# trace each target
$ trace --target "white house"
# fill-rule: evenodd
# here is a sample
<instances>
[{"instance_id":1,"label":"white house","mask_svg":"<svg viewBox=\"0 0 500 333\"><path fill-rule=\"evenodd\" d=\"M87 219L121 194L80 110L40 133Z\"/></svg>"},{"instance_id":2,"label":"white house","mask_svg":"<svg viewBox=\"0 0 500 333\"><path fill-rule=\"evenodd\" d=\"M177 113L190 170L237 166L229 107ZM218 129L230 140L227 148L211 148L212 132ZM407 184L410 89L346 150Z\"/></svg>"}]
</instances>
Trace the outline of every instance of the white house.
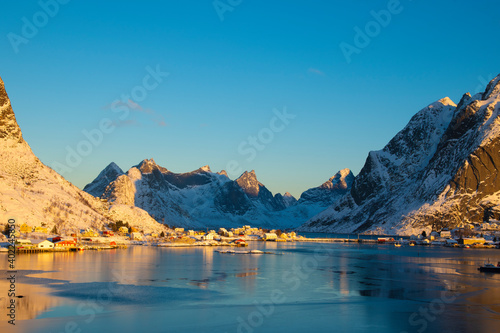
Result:
<instances>
[{"instance_id":1,"label":"white house","mask_svg":"<svg viewBox=\"0 0 500 333\"><path fill-rule=\"evenodd\" d=\"M447 230L442 230L440 233L440 237L443 238L451 238L451 231Z\"/></svg>"},{"instance_id":2,"label":"white house","mask_svg":"<svg viewBox=\"0 0 500 333\"><path fill-rule=\"evenodd\" d=\"M202 236L202 240L213 240L214 238L214 234L212 233L207 234Z\"/></svg>"},{"instance_id":3,"label":"white house","mask_svg":"<svg viewBox=\"0 0 500 333\"><path fill-rule=\"evenodd\" d=\"M451 245L451 246L459 243L454 239L446 239L445 242L446 245Z\"/></svg>"},{"instance_id":4,"label":"white house","mask_svg":"<svg viewBox=\"0 0 500 333\"><path fill-rule=\"evenodd\" d=\"M31 240L27 239L16 239L15 243L17 244L15 245L19 245L23 246L23 245L25 246L30 245L32 244Z\"/></svg>"},{"instance_id":5,"label":"white house","mask_svg":"<svg viewBox=\"0 0 500 333\"><path fill-rule=\"evenodd\" d=\"M36 245L37 248L44 249L53 249L55 244L47 240L32 240L32 244L35 245Z\"/></svg>"},{"instance_id":6,"label":"white house","mask_svg":"<svg viewBox=\"0 0 500 333\"><path fill-rule=\"evenodd\" d=\"M277 235L274 233L266 233L263 235L263 239L266 240L275 240L277 239Z\"/></svg>"},{"instance_id":7,"label":"white house","mask_svg":"<svg viewBox=\"0 0 500 333\"><path fill-rule=\"evenodd\" d=\"M440 234L434 231L433 230L430 234L430 240L434 240L438 238L439 238L440 235L438 235Z\"/></svg>"},{"instance_id":8,"label":"white house","mask_svg":"<svg viewBox=\"0 0 500 333\"><path fill-rule=\"evenodd\" d=\"M133 240L142 241L142 235L138 232L133 232L131 233L130 234L130 239Z\"/></svg>"}]
</instances>

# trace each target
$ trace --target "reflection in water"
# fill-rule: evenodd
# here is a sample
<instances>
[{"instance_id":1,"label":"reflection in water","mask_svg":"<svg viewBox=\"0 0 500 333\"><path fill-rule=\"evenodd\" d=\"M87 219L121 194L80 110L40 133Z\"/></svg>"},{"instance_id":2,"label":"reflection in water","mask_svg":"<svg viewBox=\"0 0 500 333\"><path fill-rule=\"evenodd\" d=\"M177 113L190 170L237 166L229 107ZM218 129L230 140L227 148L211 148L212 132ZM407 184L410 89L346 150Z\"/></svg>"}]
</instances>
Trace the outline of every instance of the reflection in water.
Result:
<instances>
[{"instance_id":1,"label":"reflection in water","mask_svg":"<svg viewBox=\"0 0 500 333\"><path fill-rule=\"evenodd\" d=\"M250 248L284 254L279 256L223 255L213 252L218 248L161 248L136 246L129 249L78 253L50 253L19 255L16 263L19 273L28 275L18 281L19 292L26 297L18 299L18 321L40 332L63 331L68 318L72 318L84 332L124 330L161 331L165 326L175 331L193 330L202 322L191 318L202 318L207 331L237 331L238 318L246 319L251 313L267 313L272 311L272 315L263 315L262 331L274 331L283 327L292 331L296 328L323 330L333 323L339 331L395 332L415 332L421 327L410 323L409 318L422 309L432 309L438 305L443 308L428 325L429 332L450 331L458 332L495 330L496 323L500 318L500 275L480 274L476 268L486 257L496 261L500 256L499 250L464 251L460 249L409 247L397 248L377 245L285 243L256 242L250 244ZM88 324L76 309L82 302L103 300L103 294L108 296L95 314L95 319ZM328 249L320 259L313 259L317 249ZM0 314L5 318L6 297L0 299L2 309ZM0 280L0 290L7 290L7 280ZM273 301L272 295L281 295L281 302ZM6 327L4 322L0 322L1 332Z\"/></svg>"},{"instance_id":2,"label":"reflection in water","mask_svg":"<svg viewBox=\"0 0 500 333\"><path fill-rule=\"evenodd\" d=\"M243 273L238 273L234 275L237 277L245 277L254 276L258 274L257 272L247 272Z\"/></svg>"},{"instance_id":3,"label":"reflection in water","mask_svg":"<svg viewBox=\"0 0 500 333\"><path fill-rule=\"evenodd\" d=\"M33 319L52 308L57 306L65 302L65 300L58 297L51 296L49 295L50 289L40 285L26 283L25 272L18 270L16 276L15 292L18 297L15 298L16 314L16 320L24 320ZM2 278L0 281L0 289L1 293L0 300L0 319L1 317L0 329L4 323L5 324L8 312L7 307L10 303L10 297L8 297L8 292L10 284L4 277L8 275L3 271Z\"/></svg>"}]
</instances>

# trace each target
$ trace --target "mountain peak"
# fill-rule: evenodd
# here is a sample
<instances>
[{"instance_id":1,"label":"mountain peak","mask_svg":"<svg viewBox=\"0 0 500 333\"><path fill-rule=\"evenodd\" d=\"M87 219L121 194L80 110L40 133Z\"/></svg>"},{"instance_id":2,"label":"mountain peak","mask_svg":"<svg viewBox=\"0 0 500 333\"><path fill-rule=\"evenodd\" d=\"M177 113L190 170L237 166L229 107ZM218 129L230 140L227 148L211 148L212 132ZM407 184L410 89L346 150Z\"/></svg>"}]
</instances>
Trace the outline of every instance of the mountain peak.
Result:
<instances>
[{"instance_id":1,"label":"mountain peak","mask_svg":"<svg viewBox=\"0 0 500 333\"><path fill-rule=\"evenodd\" d=\"M482 96L482 99L485 100L490 98L496 95L497 97L500 93L500 74L495 77L495 78L491 80L487 86L485 91Z\"/></svg>"},{"instance_id":2,"label":"mountain peak","mask_svg":"<svg viewBox=\"0 0 500 333\"><path fill-rule=\"evenodd\" d=\"M210 165L206 165L202 167L198 170L206 172L211 172L211 170L209 166Z\"/></svg>"},{"instance_id":3,"label":"mountain peak","mask_svg":"<svg viewBox=\"0 0 500 333\"><path fill-rule=\"evenodd\" d=\"M218 175L222 175L227 177L228 179L229 177L226 171L224 170L219 171L221 172L217 172Z\"/></svg>"},{"instance_id":4,"label":"mountain peak","mask_svg":"<svg viewBox=\"0 0 500 333\"><path fill-rule=\"evenodd\" d=\"M108 166L106 166L92 182L86 185L83 189L86 192L94 196L99 197L103 193L107 186L109 184L114 181L120 176L124 174L123 170L119 166L112 161Z\"/></svg>"},{"instance_id":5,"label":"mountain peak","mask_svg":"<svg viewBox=\"0 0 500 333\"><path fill-rule=\"evenodd\" d=\"M344 190L350 188L354 180L354 176L349 168L344 168L336 173L336 174L327 181L320 186L320 188L334 189L335 188L342 189Z\"/></svg>"},{"instance_id":6,"label":"mountain peak","mask_svg":"<svg viewBox=\"0 0 500 333\"><path fill-rule=\"evenodd\" d=\"M260 186L263 186L257 179L256 175L254 170L250 171L250 172L246 171L237 179L236 180L237 184L244 190L244 192L253 197L257 197L260 190Z\"/></svg>"},{"instance_id":7,"label":"mountain peak","mask_svg":"<svg viewBox=\"0 0 500 333\"><path fill-rule=\"evenodd\" d=\"M288 192L287 192L282 196L287 197L293 197L293 195Z\"/></svg>"},{"instance_id":8,"label":"mountain peak","mask_svg":"<svg viewBox=\"0 0 500 333\"><path fill-rule=\"evenodd\" d=\"M440 103L446 106L452 106L456 107L457 106L449 97L445 97L443 98L438 100L437 103Z\"/></svg>"},{"instance_id":9,"label":"mountain peak","mask_svg":"<svg viewBox=\"0 0 500 333\"><path fill-rule=\"evenodd\" d=\"M114 162L112 162L102 171L114 171L121 174L124 174L123 170Z\"/></svg>"},{"instance_id":10,"label":"mountain peak","mask_svg":"<svg viewBox=\"0 0 500 333\"><path fill-rule=\"evenodd\" d=\"M136 167L142 172L140 173L146 174L151 173L156 169L163 173L168 172L168 170L156 164L156 163L153 158L149 159L145 159L139 163Z\"/></svg>"},{"instance_id":11,"label":"mountain peak","mask_svg":"<svg viewBox=\"0 0 500 333\"><path fill-rule=\"evenodd\" d=\"M3 80L0 77L0 139L6 139L10 138L15 140L19 143L23 141L22 134L20 129L17 123L11 104L10 100L6 91Z\"/></svg>"}]
</instances>

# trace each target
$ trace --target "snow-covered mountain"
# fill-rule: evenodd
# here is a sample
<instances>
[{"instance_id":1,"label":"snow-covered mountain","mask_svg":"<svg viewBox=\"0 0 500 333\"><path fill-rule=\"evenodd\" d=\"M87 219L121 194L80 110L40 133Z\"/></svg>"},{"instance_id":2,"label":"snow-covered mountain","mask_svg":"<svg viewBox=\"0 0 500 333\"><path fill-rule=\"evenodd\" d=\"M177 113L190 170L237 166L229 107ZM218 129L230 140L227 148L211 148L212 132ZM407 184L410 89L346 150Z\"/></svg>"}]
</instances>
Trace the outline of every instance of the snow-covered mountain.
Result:
<instances>
[{"instance_id":1,"label":"snow-covered mountain","mask_svg":"<svg viewBox=\"0 0 500 333\"><path fill-rule=\"evenodd\" d=\"M214 174L207 165L189 173L175 173L156 164L153 159L146 159L124 173L113 163L106 167L93 182L85 187L86 191L107 200L113 205L117 204L134 205L147 211L158 221L169 225L198 228L208 227L231 227L249 224L256 226L273 228L296 227L325 208L344 193L352 182L350 172L344 170L324 184L324 188L313 196L298 201L289 193L273 195L257 178L255 171L245 172L236 180L229 179L225 170ZM110 183L104 188L106 182Z\"/></svg>"},{"instance_id":2,"label":"snow-covered mountain","mask_svg":"<svg viewBox=\"0 0 500 333\"><path fill-rule=\"evenodd\" d=\"M1 224L6 223L9 218L14 218L18 226L24 223L30 226L41 226L42 222L50 231L55 225L60 233L69 233L90 227L101 230L102 226L114 221L121 220L129 222L133 226L141 227L146 231L159 231L165 228L151 218L144 210L131 206L115 206L110 210L108 204L79 189L67 181L53 170L42 163L33 153L31 149L22 136L21 130L18 125L2 79L0 77L0 216Z\"/></svg>"},{"instance_id":3,"label":"snow-covered mountain","mask_svg":"<svg viewBox=\"0 0 500 333\"><path fill-rule=\"evenodd\" d=\"M312 188L302 193L298 204L304 203L319 204L324 207L327 207L344 195L350 190L355 177L349 169L343 169L336 174L320 186L315 188Z\"/></svg>"},{"instance_id":4,"label":"snow-covered mountain","mask_svg":"<svg viewBox=\"0 0 500 333\"><path fill-rule=\"evenodd\" d=\"M90 194L94 196L100 196L105 190L107 186L119 176L124 174L121 168L114 163L110 163L98 176L92 183L86 185L83 190Z\"/></svg>"},{"instance_id":5,"label":"snow-covered mountain","mask_svg":"<svg viewBox=\"0 0 500 333\"><path fill-rule=\"evenodd\" d=\"M480 222L489 215L498 216L500 200L500 177L499 173L500 159L500 74L489 83L484 93L473 95L465 94L457 106L448 98L444 98L419 111L402 130L380 151L370 152L364 166L356 178L350 191L338 201L303 225L299 230L339 232L362 232L368 230L394 234L410 234L442 227L454 227L464 222Z\"/></svg>"}]
</instances>

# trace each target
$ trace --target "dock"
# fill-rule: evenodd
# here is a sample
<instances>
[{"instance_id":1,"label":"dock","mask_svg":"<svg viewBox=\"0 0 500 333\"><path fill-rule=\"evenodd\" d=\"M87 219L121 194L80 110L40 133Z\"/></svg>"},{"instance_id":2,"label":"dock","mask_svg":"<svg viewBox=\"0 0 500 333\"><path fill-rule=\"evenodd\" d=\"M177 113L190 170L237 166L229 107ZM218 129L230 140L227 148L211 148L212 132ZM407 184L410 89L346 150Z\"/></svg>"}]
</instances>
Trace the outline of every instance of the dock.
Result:
<instances>
[{"instance_id":1,"label":"dock","mask_svg":"<svg viewBox=\"0 0 500 333\"><path fill-rule=\"evenodd\" d=\"M378 239L373 239L343 238L301 238L303 239L298 239L294 241L304 242L308 242L327 243L370 243L374 244L378 243Z\"/></svg>"}]
</instances>

